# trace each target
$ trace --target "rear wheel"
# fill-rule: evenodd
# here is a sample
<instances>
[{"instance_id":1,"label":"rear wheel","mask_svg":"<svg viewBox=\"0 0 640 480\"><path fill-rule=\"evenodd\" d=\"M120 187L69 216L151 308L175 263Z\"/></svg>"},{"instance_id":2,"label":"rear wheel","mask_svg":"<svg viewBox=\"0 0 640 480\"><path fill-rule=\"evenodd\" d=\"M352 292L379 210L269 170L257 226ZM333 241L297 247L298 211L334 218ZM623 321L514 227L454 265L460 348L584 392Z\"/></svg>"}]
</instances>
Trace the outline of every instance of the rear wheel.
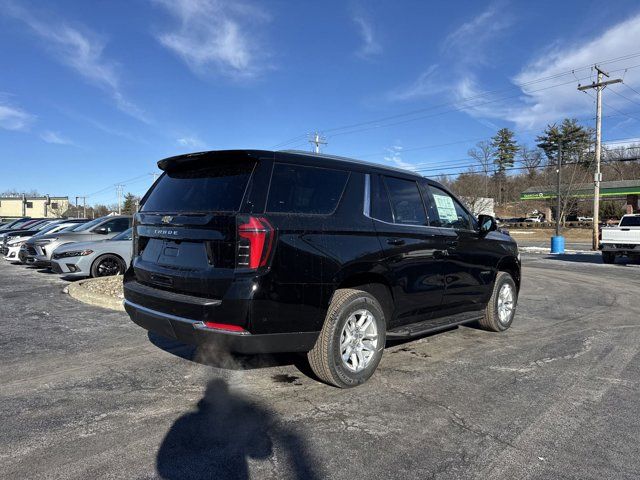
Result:
<instances>
[{"instance_id":1,"label":"rear wheel","mask_svg":"<svg viewBox=\"0 0 640 480\"><path fill-rule=\"evenodd\" d=\"M91 269L91 277L100 277L118 275L123 274L126 268L124 261L118 256L111 254L106 254L97 258L93 263Z\"/></svg>"},{"instance_id":2,"label":"rear wheel","mask_svg":"<svg viewBox=\"0 0 640 480\"><path fill-rule=\"evenodd\" d=\"M492 295L490 300L486 307L485 314L479 323L485 329L490 331L499 332L503 331L509 328L513 320L515 313L517 301L517 289L514 281L510 274L506 272L498 272L494 286Z\"/></svg>"},{"instance_id":3,"label":"rear wheel","mask_svg":"<svg viewBox=\"0 0 640 480\"><path fill-rule=\"evenodd\" d=\"M602 254L603 263L607 264L611 264L615 263L615 258L616 256L614 252L603 251Z\"/></svg>"},{"instance_id":4,"label":"rear wheel","mask_svg":"<svg viewBox=\"0 0 640 480\"><path fill-rule=\"evenodd\" d=\"M377 299L368 292L354 288L336 290L329 307L323 328L314 347L308 354L309 363L315 374L323 381L341 388L348 388L362 384L371 377L380 362L385 344L386 334L386 323L383 311Z\"/></svg>"}]
</instances>

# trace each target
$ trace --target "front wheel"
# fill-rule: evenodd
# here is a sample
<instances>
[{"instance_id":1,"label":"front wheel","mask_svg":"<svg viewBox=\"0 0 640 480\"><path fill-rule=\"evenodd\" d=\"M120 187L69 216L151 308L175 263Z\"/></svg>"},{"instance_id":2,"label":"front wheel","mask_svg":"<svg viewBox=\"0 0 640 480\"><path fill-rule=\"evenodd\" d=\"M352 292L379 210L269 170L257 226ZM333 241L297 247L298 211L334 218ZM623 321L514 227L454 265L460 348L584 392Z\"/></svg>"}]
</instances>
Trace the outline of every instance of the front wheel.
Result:
<instances>
[{"instance_id":1,"label":"front wheel","mask_svg":"<svg viewBox=\"0 0 640 480\"><path fill-rule=\"evenodd\" d=\"M122 275L126 268L124 261L119 257L112 254L106 254L97 258L94 262L91 268L91 277L100 277L118 275Z\"/></svg>"},{"instance_id":2,"label":"front wheel","mask_svg":"<svg viewBox=\"0 0 640 480\"><path fill-rule=\"evenodd\" d=\"M377 299L366 291L348 288L336 290L330 305L322 330L314 347L308 354L308 360L313 371L322 381L341 388L348 388L362 384L371 377L381 360L386 338L386 322L383 311Z\"/></svg>"},{"instance_id":3,"label":"front wheel","mask_svg":"<svg viewBox=\"0 0 640 480\"><path fill-rule=\"evenodd\" d=\"M506 272L498 272L494 286L491 298L486 307L484 315L480 322L481 327L489 331L500 332L509 328L513 320L515 313L517 301L517 289L514 281L510 274Z\"/></svg>"}]
</instances>

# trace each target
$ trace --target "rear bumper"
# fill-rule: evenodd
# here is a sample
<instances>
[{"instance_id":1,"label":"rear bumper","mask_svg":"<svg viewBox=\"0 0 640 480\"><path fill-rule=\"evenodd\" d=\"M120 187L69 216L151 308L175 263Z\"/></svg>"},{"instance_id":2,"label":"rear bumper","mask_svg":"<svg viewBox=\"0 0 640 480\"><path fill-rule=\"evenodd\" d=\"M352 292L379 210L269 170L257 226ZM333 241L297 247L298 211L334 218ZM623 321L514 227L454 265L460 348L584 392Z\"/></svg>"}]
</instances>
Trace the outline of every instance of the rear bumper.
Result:
<instances>
[{"instance_id":1,"label":"rear bumper","mask_svg":"<svg viewBox=\"0 0 640 480\"><path fill-rule=\"evenodd\" d=\"M252 334L248 332L230 332L206 327L203 322L185 318L153 310L134 303L125 299L124 306L132 321L147 330L181 342L196 345L212 345L222 351L245 354L289 352L305 352L312 349L320 332L304 332L265 334Z\"/></svg>"}]
</instances>

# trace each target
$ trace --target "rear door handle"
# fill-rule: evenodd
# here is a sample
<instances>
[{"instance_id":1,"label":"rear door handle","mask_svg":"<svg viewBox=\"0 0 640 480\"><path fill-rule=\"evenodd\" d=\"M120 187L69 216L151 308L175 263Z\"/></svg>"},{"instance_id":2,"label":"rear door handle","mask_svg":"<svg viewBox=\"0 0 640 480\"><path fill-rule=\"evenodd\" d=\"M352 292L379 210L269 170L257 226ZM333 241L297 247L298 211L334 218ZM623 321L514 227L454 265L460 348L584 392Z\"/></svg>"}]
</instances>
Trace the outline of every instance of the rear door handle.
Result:
<instances>
[{"instance_id":1,"label":"rear door handle","mask_svg":"<svg viewBox=\"0 0 640 480\"><path fill-rule=\"evenodd\" d=\"M387 242L389 245L400 246L405 244L405 241L402 239L395 239L391 238L393 239L388 239Z\"/></svg>"}]
</instances>

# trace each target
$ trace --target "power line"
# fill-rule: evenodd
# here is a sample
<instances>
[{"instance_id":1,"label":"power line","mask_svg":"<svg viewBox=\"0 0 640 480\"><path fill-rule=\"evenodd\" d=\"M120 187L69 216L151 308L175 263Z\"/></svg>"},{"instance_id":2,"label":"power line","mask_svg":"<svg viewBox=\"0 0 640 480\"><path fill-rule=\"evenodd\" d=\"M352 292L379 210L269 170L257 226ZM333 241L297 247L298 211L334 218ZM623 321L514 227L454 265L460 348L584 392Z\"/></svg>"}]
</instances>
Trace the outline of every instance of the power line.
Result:
<instances>
[{"instance_id":1,"label":"power line","mask_svg":"<svg viewBox=\"0 0 640 480\"><path fill-rule=\"evenodd\" d=\"M350 130L361 126L370 125L380 122L384 122L398 118L414 115L439 108L462 103L485 97L489 95L506 91L516 88L521 88L538 83L563 77L570 74L587 69L591 69L592 65L572 69L568 71L542 77L518 84L514 84L506 88L490 91L480 92L473 96L428 107L398 114L382 117L376 119L322 130L326 134L343 130ZM607 64L638 57L640 56L640 52L635 53L613 58L599 62L599 64ZM400 124L400 122L387 125L378 125L371 128L345 132L340 133L341 135L353 133L357 133L375 128L381 128ZM275 148L295 142L300 136L276 145ZM572 81L542 88L544 89L553 88L574 82ZM640 64L628 67L624 69L614 70L614 72L640 67ZM438 115L455 111L464 110L460 108L438 113ZM490 103L514 97L513 96L492 100L487 103ZM528 94L543 90L538 88L537 90L523 92ZM485 103L464 108L472 108L484 105ZM413 121L423 118L428 118L428 116L408 120ZM336 132L331 136L337 136Z\"/></svg>"},{"instance_id":2,"label":"power line","mask_svg":"<svg viewBox=\"0 0 640 480\"><path fill-rule=\"evenodd\" d=\"M328 137L334 137L338 136L364 132L376 129L404 124L423 119L443 115L449 113L463 111L480 107L490 104L514 98L520 97L521 93L502 97L471 105L467 105L427 115L417 117L396 122L370 126L365 128L335 133ZM524 92L528 94L542 91L566 85L573 84L574 80L544 87ZM444 106L461 102L448 102L446 103L424 109L425 110L432 110ZM640 64L626 68L628 69L640 67ZM470 97L471 101L478 98ZM590 78L585 76L582 80ZM464 103L468 100L464 100L460 101ZM324 130L326 133L332 130ZM374 121L365 123L376 123Z\"/></svg>"},{"instance_id":3,"label":"power line","mask_svg":"<svg viewBox=\"0 0 640 480\"><path fill-rule=\"evenodd\" d=\"M629 89L636 94L640 96L640 92L639 92L626 83L624 82L622 82L622 85Z\"/></svg>"},{"instance_id":4,"label":"power line","mask_svg":"<svg viewBox=\"0 0 640 480\"><path fill-rule=\"evenodd\" d=\"M611 88L610 91L616 95L630 102L639 106L640 106L640 102L633 100L622 94Z\"/></svg>"}]
</instances>

